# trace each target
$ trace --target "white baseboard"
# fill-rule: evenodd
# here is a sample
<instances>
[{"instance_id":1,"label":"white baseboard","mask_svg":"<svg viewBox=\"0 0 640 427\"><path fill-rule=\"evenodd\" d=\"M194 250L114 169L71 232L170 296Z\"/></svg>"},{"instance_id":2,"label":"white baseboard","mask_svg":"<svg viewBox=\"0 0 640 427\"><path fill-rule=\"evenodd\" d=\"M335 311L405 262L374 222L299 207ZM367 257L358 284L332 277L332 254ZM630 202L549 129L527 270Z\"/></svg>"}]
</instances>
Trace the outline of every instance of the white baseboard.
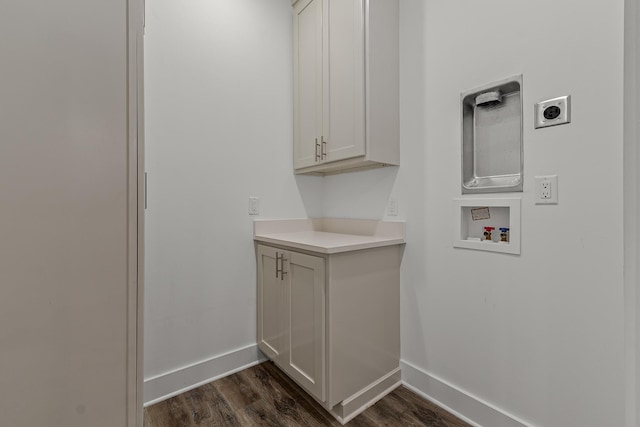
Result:
<instances>
[{"instance_id":1,"label":"white baseboard","mask_svg":"<svg viewBox=\"0 0 640 427\"><path fill-rule=\"evenodd\" d=\"M153 377L144 380L143 393L144 407L149 406L205 384L268 360L259 350L255 344L231 352Z\"/></svg>"},{"instance_id":2,"label":"white baseboard","mask_svg":"<svg viewBox=\"0 0 640 427\"><path fill-rule=\"evenodd\" d=\"M398 367L367 386L350 397L342 401L329 411L343 426L368 408L372 406L385 396L401 385L401 375L400 368Z\"/></svg>"},{"instance_id":3,"label":"white baseboard","mask_svg":"<svg viewBox=\"0 0 640 427\"><path fill-rule=\"evenodd\" d=\"M532 425L481 399L468 393L445 381L405 361L401 361L402 379L403 385L437 405L470 424L477 427L531 427Z\"/></svg>"}]
</instances>

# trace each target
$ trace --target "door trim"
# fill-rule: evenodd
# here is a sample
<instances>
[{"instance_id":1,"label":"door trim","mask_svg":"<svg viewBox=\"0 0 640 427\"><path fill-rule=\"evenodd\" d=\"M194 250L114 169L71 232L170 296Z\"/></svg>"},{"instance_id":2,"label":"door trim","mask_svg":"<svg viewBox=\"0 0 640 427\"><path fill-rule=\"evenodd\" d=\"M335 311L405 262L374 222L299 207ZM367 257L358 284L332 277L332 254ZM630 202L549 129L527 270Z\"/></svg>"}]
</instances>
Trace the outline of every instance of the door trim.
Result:
<instances>
[{"instance_id":1,"label":"door trim","mask_svg":"<svg viewBox=\"0 0 640 427\"><path fill-rule=\"evenodd\" d=\"M128 122L128 269L127 289L129 305L127 311L127 427L143 427L143 366L143 327L144 241L144 111L143 56L144 16L144 0L127 0L128 18L127 44L128 54L128 104L127 108Z\"/></svg>"}]
</instances>

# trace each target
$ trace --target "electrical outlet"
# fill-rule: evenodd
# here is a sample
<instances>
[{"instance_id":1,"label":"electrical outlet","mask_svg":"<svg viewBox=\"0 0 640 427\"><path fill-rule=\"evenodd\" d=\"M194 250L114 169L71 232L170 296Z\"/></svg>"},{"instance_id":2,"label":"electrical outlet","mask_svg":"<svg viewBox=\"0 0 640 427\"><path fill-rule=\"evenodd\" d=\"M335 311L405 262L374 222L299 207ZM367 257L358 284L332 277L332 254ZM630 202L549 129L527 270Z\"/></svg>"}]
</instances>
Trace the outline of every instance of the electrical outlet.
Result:
<instances>
[{"instance_id":1,"label":"electrical outlet","mask_svg":"<svg viewBox=\"0 0 640 427\"><path fill-rule=\"evenodd\" d=\"M542 181L541 183L540 194L540 198L546 200L551 199L551 185L549 181Z\"/></svg>"},{"instance_id":2,"label":"electrical outlet","mask_svg":"<svg viewBox=\"0 0 640 427\"><path fill-rule=\"evenodd\" d=\"M557 175L551 175L549 176L538 176L534 177L535 187L536 204L558 204L558 179Z\"/></svg>"},{"instance_id":3,"label":"electrical outlet","mask_svg":"<svg viewBox=\"0 0 640 427\"><path fill-rule=\"evenodd\" d=\"M259 215L259 198L257 197L249 197L249 215Z\"/></svg>"},{"instance_id":4,"label":"electrical outlet","mask_svg":"<svg viewBox=\"0 0 640 427\"><path fill-rule=\"evenodd\" d=\"M571 96L568 95L540 102L535 105L535 129L570 123L571 121Z\"/></svg>"},{"instance_id":5,"label":"electrical outlet","mask_svg":"<svg viewBox=\"0 0 640 427\"><path fill-rule=\"evenodd\" d=\"M390 198L387 205L386 212L387 216L397 216L398 214L398 204L396 199L394 198Z\"/></svg>"}]
</instances>

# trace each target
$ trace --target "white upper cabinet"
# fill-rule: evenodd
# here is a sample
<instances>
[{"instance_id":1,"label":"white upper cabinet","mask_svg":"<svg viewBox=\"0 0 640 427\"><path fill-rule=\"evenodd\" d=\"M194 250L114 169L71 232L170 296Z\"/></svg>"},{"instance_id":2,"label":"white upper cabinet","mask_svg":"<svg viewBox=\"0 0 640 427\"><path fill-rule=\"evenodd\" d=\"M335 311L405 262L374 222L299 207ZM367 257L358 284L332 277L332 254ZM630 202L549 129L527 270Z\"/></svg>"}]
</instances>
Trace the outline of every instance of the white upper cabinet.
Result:
<instances>
[{"instance_id":1,"label":"white upper cabinet","mask_svg":"<svg viewBox=\"0 0 640 427\"><path fill-rule=\"evenodd\" d=\"M362 168L399 164L398 49L398 0L299 0L294 5L294 167L297 173L327 174Z\"/></svg>"}]
</instances>

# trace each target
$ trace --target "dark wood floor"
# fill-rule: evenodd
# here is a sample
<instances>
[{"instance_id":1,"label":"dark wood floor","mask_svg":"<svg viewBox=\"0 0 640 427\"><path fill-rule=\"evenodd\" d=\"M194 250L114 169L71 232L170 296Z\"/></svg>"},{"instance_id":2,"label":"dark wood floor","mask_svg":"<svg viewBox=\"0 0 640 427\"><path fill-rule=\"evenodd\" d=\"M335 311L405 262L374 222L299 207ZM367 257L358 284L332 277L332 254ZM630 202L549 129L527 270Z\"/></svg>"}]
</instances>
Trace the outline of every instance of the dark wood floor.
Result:
<instances>
[{"instance_id":1,"label":"dark wood floor","mask_svg":"<svg viewBox=\"0 0 640 427\"><path fill-rule=\"evenodd\" d=\"M284 426L288 427L341 426L336 420L298 386L270 362L266 362L146 408L144 412L144 427L225 426ZM438 407L401 386L345 425L353 427L403 426L460 427L469 425Z\"/></svg>"}]
</instances>

